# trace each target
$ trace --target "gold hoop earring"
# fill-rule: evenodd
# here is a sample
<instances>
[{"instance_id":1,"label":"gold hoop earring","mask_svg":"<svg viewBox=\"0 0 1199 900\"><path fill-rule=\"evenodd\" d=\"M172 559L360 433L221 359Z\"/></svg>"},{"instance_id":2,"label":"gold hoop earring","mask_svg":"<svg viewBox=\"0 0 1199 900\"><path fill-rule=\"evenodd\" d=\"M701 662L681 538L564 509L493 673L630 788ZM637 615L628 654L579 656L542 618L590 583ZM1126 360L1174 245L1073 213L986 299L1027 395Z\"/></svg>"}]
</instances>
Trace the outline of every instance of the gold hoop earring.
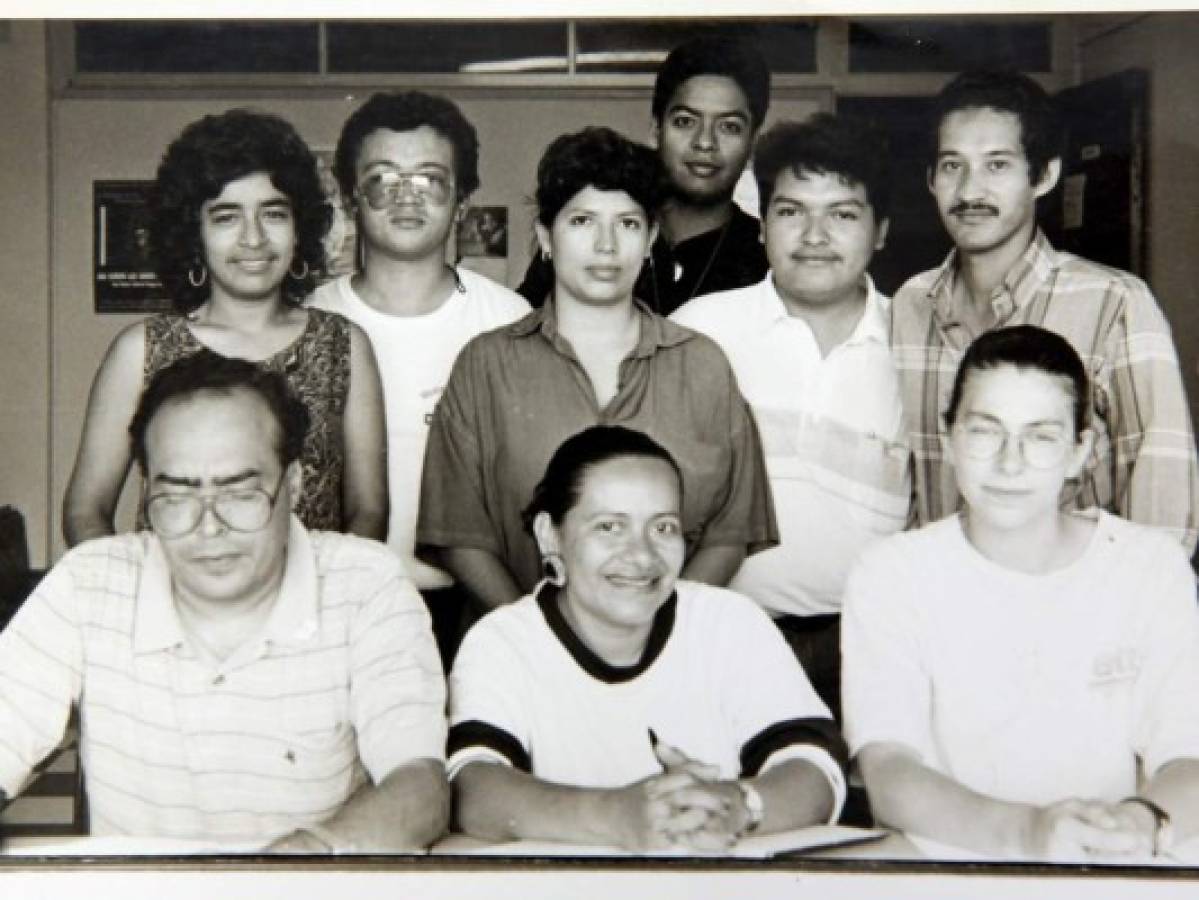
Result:
<instances>
[{"instance_id":1,"label":"gold hoop earring","mask_svg":"<svg viewBox=\"0 0 1199 900\"><path fill-rule=\"evenodd\" d=\"M309 266L306 260L300 257L300 260L302 267L300 273L296 273L294 270L294 259L287 273L295 280L300 281L307 277L309 273Z\"/></svg>"},{"instance_id":2,"label":"gold hoop earring","mask_svg":"<svg viewBox=\"0 0 1199 900\"><path fill-rule=\"evenodd\" d=\"M202 263L196 262L188 271L187 276L189 284L195 288L200 288L206 283L208 275L206 267ZM199 275L196 274L198 268Z\"/></svg>"},{"instance_id":3,"label":"gold hoop earring","mask_svg":"<svg viewBox=\"0 0 1199 900\"><path fill-rule=\"evenodd\" d=\"M549 583L559 588L565 586L567 579L567 573L563 557L557 553L547 553L542 556L542 567L544 576Z\"/></svg>"}]
</instances>

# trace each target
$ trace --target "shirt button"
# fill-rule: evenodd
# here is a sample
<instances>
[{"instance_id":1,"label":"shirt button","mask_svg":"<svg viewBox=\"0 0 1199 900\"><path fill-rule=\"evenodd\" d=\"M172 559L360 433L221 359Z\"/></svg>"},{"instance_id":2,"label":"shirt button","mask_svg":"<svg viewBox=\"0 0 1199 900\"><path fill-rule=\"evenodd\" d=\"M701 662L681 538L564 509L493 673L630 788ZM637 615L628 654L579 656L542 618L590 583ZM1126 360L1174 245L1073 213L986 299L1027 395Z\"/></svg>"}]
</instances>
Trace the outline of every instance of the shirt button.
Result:
<instances>
[{"instance_id":1,"label":"shirt button","mask_svg":"<svg viewBox=\"0 0 1199 900\"><path fill-rule=\"evenodd\" d=\"M219 674L214 677L212 684L217 686L222 685L225 681L225 674Z\"/></svg>"}]
</instances>

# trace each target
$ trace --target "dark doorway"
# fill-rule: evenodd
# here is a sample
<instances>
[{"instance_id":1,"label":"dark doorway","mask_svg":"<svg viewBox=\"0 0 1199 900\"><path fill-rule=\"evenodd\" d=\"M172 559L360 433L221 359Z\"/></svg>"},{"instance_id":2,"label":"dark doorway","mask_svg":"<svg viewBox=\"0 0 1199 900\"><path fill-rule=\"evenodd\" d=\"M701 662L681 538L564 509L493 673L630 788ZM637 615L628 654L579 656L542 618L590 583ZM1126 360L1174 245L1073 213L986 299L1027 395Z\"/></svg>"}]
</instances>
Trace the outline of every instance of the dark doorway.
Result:
<instances>
[{"instance_id":1,"label":"dark doorway","mask_svg":"<svg viewBox=\"0 0 1199 900\"><path fill-rule=\"evenodd\" d=\"M1058 189L1047 198L1042 223L1054 246L1104 264L1145 276L1147 266L1144 221L1146 127L1148 95L1148 74L1143 70L1129 70L1061 91L1057 96L1066 129L1062 174Z\"/></svg>"}]
</instances>

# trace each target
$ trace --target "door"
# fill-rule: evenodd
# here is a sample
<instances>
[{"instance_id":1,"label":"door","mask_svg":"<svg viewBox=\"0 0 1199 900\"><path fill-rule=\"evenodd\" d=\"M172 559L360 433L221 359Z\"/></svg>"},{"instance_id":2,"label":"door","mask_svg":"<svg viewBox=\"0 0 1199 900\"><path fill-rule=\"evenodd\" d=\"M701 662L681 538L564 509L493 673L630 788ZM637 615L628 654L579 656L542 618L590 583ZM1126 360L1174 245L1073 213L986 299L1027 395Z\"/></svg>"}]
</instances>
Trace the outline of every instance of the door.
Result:
<instances>
[{"instance_id":1,"label":"door","mask_svg":"<svg viewBox=\"0 0 1199 900\"><path fill-rule=\"evenodd\" d=\"M1041 222L1055 247L1144 277L1148 266L1144 222L1145 202L1148 90L1148 73L1134 68L1061 91L1057 97L1066 130L1061 179L1058 188L1046 199Z\"/></svg>"}]
</instances>

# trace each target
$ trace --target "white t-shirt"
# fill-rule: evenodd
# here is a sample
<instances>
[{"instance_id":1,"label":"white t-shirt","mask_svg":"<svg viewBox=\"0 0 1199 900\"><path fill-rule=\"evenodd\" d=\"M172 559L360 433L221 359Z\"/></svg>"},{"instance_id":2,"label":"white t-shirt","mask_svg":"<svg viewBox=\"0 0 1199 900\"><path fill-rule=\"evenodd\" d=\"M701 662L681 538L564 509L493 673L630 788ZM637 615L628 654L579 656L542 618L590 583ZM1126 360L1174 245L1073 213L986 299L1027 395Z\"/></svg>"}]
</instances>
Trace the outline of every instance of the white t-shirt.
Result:
<instances>
[{"instance_id":1,"label":"white t-shirt","mask_svg":"<svg viewBox=\"0 0 1199 900\"><path fill-rule=\"evenodd\" d=\"M428 424L460 349L480 333L511 323L529 312L528 302L514 292L474 272L459 268L457 272L463 291L455 290L439 308L422 316L397 316L379 312L361 299L352 288L349 274L320 286L310 299L313 306L340 313L363 328L372 343L381 377L387 425L390 517L387 543L400 556L416 586L423 590L448 586L453 581L447 573L414 558L414 537Z\"/></svg>"},{"instance_id":2,"label":"white t-shirt","mask_svg":"<svg viewBox=\"0 0 1199 900\"><path fill-rule=\"evenodd\" d=\"M834 821L846 794L843 772L835 757L844 752L833 721L776 628L751 601L726 589L679 581L674 599L658 612L642 662L622 669L605 664L575 636L559 610L552 587L488 614L465 637L451 674L450 776L472 761L496 761L522 768L546 781L590 787L620 787L662 771L650 745L649 731L694 759L719 766L722 779L752 776L785 759L800 758L813 762L828 778L835 795Z\"/></svg>"},{"instance_id":3,"label":"white t-shirt","mask_svg":"<svg viewBox=\"0 0 1199 900\"><path fill-rule=\"evenodd\" d=\"M670 318L713 339L727 354L741 390L752 409L761 437L781 540L779 546L748 556L729 586L751 597L773 614L813 615L839 612L846 576L864 546L905 526L910 501L909 458L896 373L890 351L885 315L888 301L869 282L866 308L850 336L824 357L807 322L789 314L769 275L757 285L696 298L675 311Z\"/></svg>"},{"instance_id":4,"label":"white t-shirt","mask_svg":"<svg viewBox=\"0 0 1199 900\"><path fill-rule=\"evenodd\" d=\"M843 696L847 736L852 753L873 742L894 742L916 750L926 765L987 796L1042 805L1071 797L1117 800L1137 792L1138 757L1147 777L1172 758L1199 757L1199 619L1194 575L1179 545L1164 534L1101 512L1090 543L1080 558L1061 570L1039 576L1017 572L987 560L967 541L958 515L889 539L867 550L850 576L842 622Z\"/></svg>"}]
</instances>

